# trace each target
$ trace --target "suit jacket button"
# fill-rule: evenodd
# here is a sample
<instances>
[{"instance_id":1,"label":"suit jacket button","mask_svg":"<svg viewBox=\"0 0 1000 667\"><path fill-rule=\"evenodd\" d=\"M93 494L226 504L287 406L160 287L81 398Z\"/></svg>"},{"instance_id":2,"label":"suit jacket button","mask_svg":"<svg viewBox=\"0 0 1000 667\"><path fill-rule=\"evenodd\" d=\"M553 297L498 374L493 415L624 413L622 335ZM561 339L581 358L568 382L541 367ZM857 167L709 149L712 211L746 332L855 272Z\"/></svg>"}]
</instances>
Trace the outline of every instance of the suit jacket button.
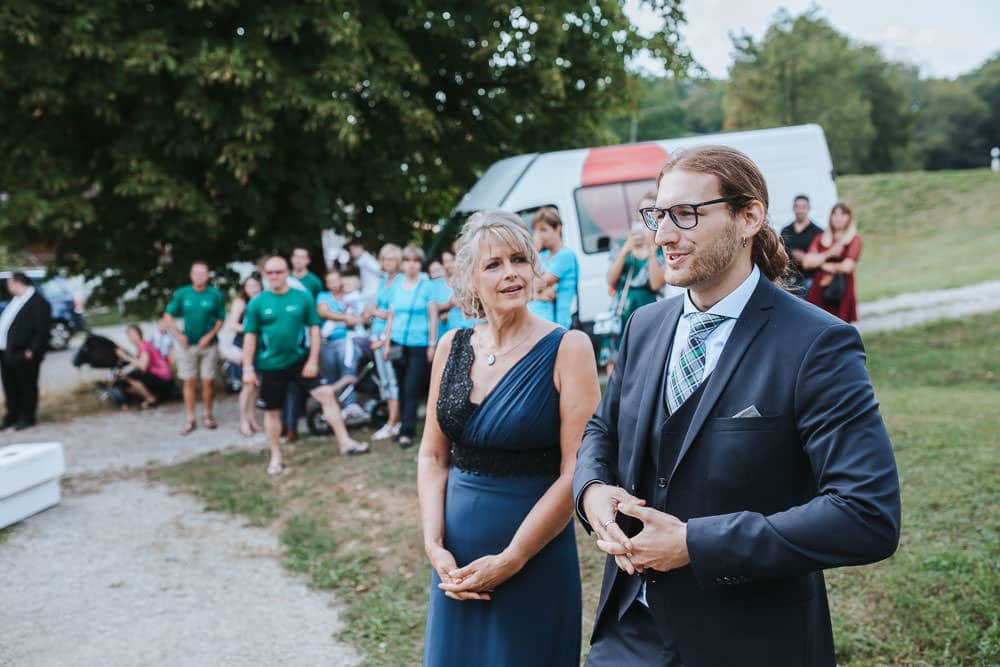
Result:
<instances>
[{"instance_id":1,"label":"suit jacket button","mask_svg":"<svg viewBox=\"0 0 1000 667\"><path fill-rule=\"evenodd\" d=\"M657 486L660 488L666 488L667 484L667 480L666 479L661 477L662 478L657 478Z\"/></svg>"},{"instance_id":2,"label":"suit jacket button","mask_svg":"<svg viewBox=\"0 0 1000 667\"><path fill-rule=\"evenodd\" d=\"M635 492L636 488L635 484L632 484L630 488L630 490L633 494Z\"/></svg>"},{"instance_id":3,"label":"suit jacket button","mask_svg":"<svg viewBox=\"0 0 1000 667\"><path fill-rule=\"evenodd\" d=\"M723 577L716 577L715 580L716 583L721 584L723 583Z\"/></svg>"}]
</instances>

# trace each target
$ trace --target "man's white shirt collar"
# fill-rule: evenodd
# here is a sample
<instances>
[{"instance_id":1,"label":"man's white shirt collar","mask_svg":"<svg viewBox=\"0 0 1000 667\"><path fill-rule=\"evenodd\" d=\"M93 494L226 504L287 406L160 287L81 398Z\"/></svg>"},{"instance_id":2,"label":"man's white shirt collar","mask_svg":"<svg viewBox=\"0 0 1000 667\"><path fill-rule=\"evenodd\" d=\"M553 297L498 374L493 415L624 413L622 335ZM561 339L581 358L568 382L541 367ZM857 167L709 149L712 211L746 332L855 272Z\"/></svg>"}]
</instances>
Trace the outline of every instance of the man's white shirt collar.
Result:
<instances>
[{"instance_id":1,"label":"man's white shirt collar","mask_svg":"<svg viewBox=\"0 0 1000 667\"><path fill-rule=\"evenodd\" d=\"M750 274L737 288L705 312L709 314L718 315L733 319L738 319L745 308L758 284L760 277L760 270L755 264ZM683 315L686 316L693 313L701 312L693 302L690 295L690 290L686 290L685 294Z\"/></svg>"}]
</instances>

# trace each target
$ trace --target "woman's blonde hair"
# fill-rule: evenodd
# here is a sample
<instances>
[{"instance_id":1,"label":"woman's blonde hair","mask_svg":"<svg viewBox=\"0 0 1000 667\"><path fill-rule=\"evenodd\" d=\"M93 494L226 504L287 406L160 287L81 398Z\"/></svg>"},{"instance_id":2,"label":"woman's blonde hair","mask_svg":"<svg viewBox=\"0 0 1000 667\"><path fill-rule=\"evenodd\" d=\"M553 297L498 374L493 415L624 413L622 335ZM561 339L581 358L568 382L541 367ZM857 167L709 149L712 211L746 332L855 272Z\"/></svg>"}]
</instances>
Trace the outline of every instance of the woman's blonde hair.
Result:
<instances>
[{"instance_id":1,"label":"woman's blonde hair","mask_svg":"<svg viewBox=\"0 0 1000 667\"><path fill-rule=\"evenodd\" d=\"M506 245L525 256L531 265L536 278L543 276L543 268L531 235L524 221L516 214L497 209L478 211L468 218L456 243L455 264L455 273L451 284L454 294L466 316L477 319L486 317L482 302L475 294L473 287L473 278L479 265L479 254L483 240L492 241Z\"/></svg>"},{"instance_id":2,"label":"woman's blonde hair","mask_svg":"<svg viewBox=\"0 0 1000 667\"><path fill-rule=\"evenodd\" d=\"M823 233L821 241L823 245L828 247L834 245L835 242L832 221L833 213L838 210L847 215L849 219L848 227L836 241L845 245L851 242L857 233L856 223L852 209L844 202L838 202L832 207L828 223L827 228Z\"/></svg>"}]
</instances>

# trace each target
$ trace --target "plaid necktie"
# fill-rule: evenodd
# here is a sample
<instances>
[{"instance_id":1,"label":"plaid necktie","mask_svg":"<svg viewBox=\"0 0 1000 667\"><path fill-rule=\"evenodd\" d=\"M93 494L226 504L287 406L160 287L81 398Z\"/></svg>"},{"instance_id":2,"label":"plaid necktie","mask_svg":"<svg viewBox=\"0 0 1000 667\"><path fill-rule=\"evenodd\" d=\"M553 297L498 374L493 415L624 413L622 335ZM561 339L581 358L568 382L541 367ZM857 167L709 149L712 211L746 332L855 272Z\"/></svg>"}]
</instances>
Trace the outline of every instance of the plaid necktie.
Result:
<instances>
[{"instance_id":1,"label":"plaid necktie","mask_svg":"<svg viewBox=\"0 0 1000 667\"><path fill-rule=\"evenodd\" d=\"M669 375L667 402L671 415L675 412L699 386L704 378L706 351L705 340L721 323L728 319L724 316L699 312L689 315L690 327L687 342L680 355L678 366Z\"/></svg>"}]
</instances>

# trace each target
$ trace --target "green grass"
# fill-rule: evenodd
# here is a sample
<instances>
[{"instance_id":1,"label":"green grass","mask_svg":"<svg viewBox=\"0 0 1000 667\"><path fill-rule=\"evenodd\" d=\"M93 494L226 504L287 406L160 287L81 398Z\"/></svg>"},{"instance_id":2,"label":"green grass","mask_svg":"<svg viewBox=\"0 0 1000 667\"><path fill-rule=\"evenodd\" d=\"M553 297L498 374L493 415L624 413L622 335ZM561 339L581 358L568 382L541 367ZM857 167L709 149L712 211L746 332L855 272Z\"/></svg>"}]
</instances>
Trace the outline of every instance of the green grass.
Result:
<instances>
[{"instance_id":1,"label":"green grass","mask_svg":"<svg viewBox=\"0 0 1000 667\"><path fill-rule=\"evenodd\" d=\"M0 530L0 545L4 544L9 538L13 533L16 528L17 524L14 524L1 529Z\"/></svg>"},{"instance_id":2,"label":"green grass","mask_svg":"<svg viewBox=\"0 0 1000 667\"><path fill-rule=\"evenodd\" d=\"M1000 322L1000 313L872 336L866 340L873 380L893 441L899 467L903 500L903 531L900 549L892 559L873 566L835 570L827 573L840 667L982 665L1000 664L1000 512ZM339 458L331 440L308 439L289 455L290 473L277 480L266 479L264 455L214 454L159 473L161 477L199 494L210 508L236 512L277 531L286 548L284 566L307 577L313 587L331 591L344 606L345 629L339 636L364 652L370 666L419 663L429 574L419 533L414 452L380 444L370 457ZM589 635L604 560L578 529L584 590L584 638Z\"/></svg>"},{"instance_id":3,"label":"green grass","mask_svg":"<svg viewBox=\"0 0 1000 667\"><path fill-rule=\"evenodd\" d=\"M859 300L866 301L912 291L957 287L992 279L1000 278L1000 176L983 169L979 170L899 173L841 177L836 181L840 197L852 206L865 244L857 274ZM814 218L824 218L829 212L813 211Z\"/></svg>"}]
</instances>

